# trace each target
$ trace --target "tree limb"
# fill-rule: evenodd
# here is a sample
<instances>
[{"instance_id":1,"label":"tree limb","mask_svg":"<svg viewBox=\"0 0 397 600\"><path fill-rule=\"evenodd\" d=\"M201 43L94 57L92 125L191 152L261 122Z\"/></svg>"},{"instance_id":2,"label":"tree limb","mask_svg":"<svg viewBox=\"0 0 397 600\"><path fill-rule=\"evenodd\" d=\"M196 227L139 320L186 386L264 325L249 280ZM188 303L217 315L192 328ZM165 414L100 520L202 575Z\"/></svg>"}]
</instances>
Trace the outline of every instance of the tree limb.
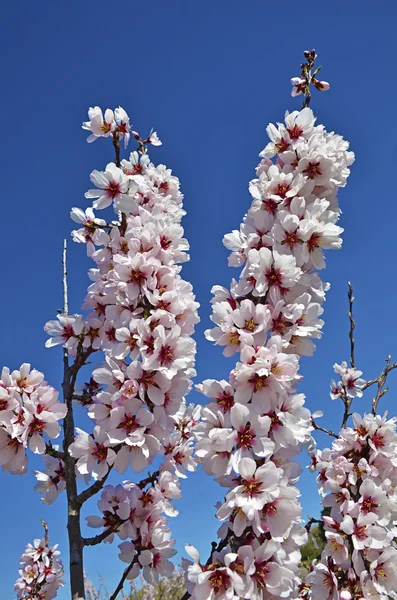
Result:
<instances>
[{"instance_id":1,"label":"tree limb","mask_svg":"<svg viewBox=\"0 0 397 600\"><path fill-rule=\"evenodd\" d=\"M119 518L112 526L106 529L100 534L97 535L90 538L82 538L82 542L84 546L94 546L99 544L112 534L116 532L117 530L125 521Z\"/></svg>"},{"instance_id":2,"label":"tree limb","mask_svg":"<svg viewBox=\"0 0 397 600\"><path fill-rule=\"evenodd\" d=\"M62 460L64 459L64 453L60 451L55 450L52 446L51 442L47 443L46 442L46 447L45 454L46 454L55 458Z\"/></svg>"}]
</instances>

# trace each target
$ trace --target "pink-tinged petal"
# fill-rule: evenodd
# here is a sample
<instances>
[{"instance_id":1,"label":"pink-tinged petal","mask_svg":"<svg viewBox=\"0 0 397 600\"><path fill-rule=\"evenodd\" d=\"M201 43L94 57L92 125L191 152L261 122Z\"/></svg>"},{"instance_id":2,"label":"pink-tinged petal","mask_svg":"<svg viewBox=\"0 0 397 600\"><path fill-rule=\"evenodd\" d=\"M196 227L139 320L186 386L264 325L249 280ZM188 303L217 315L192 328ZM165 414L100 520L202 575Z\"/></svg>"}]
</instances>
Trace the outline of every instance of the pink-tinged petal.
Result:
<instances>
[{"instance_id":1,"label":"pink-tinged petal","mask_svg":"<svg viewBox=\"0 0 397 600\"><path fill-rule=\"evenodd\" d=\"M256 470L256 464L254 460L250 458L242 458L239 463L239 471L241 475L244 479L248 479L253 476Z\"/></svg>"},{"instance_id":2,"label":"pink-tinged petal","mask_svg":"<svg viewBox=\"0 0 397 600\"><path fill-rule=\"evenodd\" d=\"M30 438L28 444L29 449L34 453L37 454L44 454L45 452L46 446L43 437L38 434L39 433L34 433Z\"/></svg>"}]
</instances>

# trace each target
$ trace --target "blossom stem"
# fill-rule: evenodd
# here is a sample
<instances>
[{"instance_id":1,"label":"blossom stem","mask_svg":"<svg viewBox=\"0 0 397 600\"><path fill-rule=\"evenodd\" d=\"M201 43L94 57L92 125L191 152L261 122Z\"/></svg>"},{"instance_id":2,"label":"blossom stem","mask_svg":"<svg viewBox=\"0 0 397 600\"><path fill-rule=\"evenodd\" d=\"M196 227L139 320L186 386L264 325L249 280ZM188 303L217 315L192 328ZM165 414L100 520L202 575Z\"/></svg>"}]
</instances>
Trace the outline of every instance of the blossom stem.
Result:
<instances>
[{"instance_id":1,"label":"blossom stem","mask_svg":"<svg viewBox=\"0 0 397 600\"><path fill-rule=\"evenodd\" d=\"M102 533L97 535L90 538L83 538L83 546L94 546L99 544L112 534L116 532L119 527L126 521L124 520L120 519L109 528L104 530Z\"/></svg>"},{"instance_id":2,"label":"blossom stem","mask_svg":"<svg viewBox=\"0 0 397 600\"><path fill-rule=\"evenodd\" d=\"M312 425L315 430L318 430L323 432L332 437L337 438L338 438L338 435L337 435L332 431L317 425L312 417Z\"/></svg>"},{"instance_id":3,"label":"blossom stem","mask_svg":"<svg viewBox=\"0 0 397 600\"><path fill-rule=\"evenodd\" d=\"M77 498L77 502L81 505L85 503L87 500L100 491L103 487L113 467L114 466L109 466L108 472L106 474L101 480L98 480L94 483L88 488L79 494Z\"/></svg>"},{"instance_id":4,"label":"blossom stem","mask_svg":"<svg viewBox=\"0 0 397 600\"><path fill-rule=\"evenodd\" d=\"M351 358L350 362L352 368L355 368L355 343L354 336L355 322L353 318L353 305L354 299L353 292L353 288L352 284L348 281L348 286L349 312L348 312L350 323L349 337L350 341L351 351Z\"/></svg>"},{"instance_id":5,"label":"blossom stem","mask_svg":"<svg viewBox=\"0 0 397 600\"><path fill-rule=\"evenodd\" d=\"M136 563L138 559L137 555L136 555L130 564L125 570L117 587L113 594L111 596L109 600L116 600L116 599L118 595L121 591L128 576L128 575Z\"/></svg>"},{"instance_id":6,"label":"blossom stem","mask_svg":"<svg viewBox=\"0 0 397 600\"><path fill-rule=\"evenodd\" d=\"M112 137L113 145L115 152L115 161L114 161L117 167L119 168L121 167L120 154L120 148L119 135L117 131L115 131ZM127 220L126 215L125 213L121 213L121 219L120 232L122 236L124 236L127 226Z\"/></svg>"}]
</instances>

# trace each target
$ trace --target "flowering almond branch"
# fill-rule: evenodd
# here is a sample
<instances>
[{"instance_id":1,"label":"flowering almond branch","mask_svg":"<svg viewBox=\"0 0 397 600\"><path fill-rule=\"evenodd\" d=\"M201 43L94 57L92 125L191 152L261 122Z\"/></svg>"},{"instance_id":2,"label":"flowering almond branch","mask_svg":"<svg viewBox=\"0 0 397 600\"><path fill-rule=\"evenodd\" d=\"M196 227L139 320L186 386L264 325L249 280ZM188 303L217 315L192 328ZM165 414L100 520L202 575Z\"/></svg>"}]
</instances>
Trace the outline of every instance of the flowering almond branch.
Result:
<instances>
[{"instance_id":1,"label":"flowering almond branch","mask_svg":"<svg viewBox=\"0 0 397 600\"><path fill-rule=\"evenodd\" d=\"M386 412L383 416L376 414L379 400L388 390L384 388L389 372L397 367L397 363L391 364L391 356L387 358L385 368L377 378L368 382L361 378L362 372L355 369L354 350L353 288L349 282L349 311L351 352L350 369L346 362L333 365L340 378L338 382L331 381L331 399L341 398L344 405L342 428L331 449L318 450L315 445L311 448L312 460L312 470L318 473L317 480L323 506L330 510L330 516L323 517L327 543L317 564L313 564L299 592L303 599L336 598L343 600L376 599L383 600L394 597L397 584L397 552L393 540L396 534L395 525L397 510L397 444L396 417L388 420ZM362 397L364 391L377 382L377 392L372 402L372 414L361 415L349 412L353 401ZM352 425L347 424L352 416Z\"/></svg>"},{"instance_id":2,"label":"flowering almond branch","mask_svg":"<svg viewBox=\"0 0 397 600\"><path fill-rule=\"evenodd\" d=\"M301 524L301 512L296 485L300 467L291 460L311 438L312 424L310 411L303 407L304 395L295 393L300 356L313 354L314 340L321 336L323 304L328 287L314 271L325 268L324 249L340 249L342 228L336 225L340 212L337 200L338 188L345 185L353 155L342 138L315 124L315 117L307 105L310 99L310 85L316 81L311 72L315 56L313 52L304 53L309 62L304 68L305 80L299 90L294 79L293 95L306 93L306 101L303 110L285 114L285 124L269 125L267 129L270 141L260 155L262 159L257 168L257 177L249 185L253 201L239 230L225 236L224 243L231 252L229 265L242 268L239 281L233 280L229 290L220 286L213 286L213 329L206 332L208 339L223 347L226 357L238 353L240 358L227 381L207 380L197 387L211 401L202 411L203 421L196 429L197 442L196 453L206 472L228 490L223 503L219 503L217 517L224 523L218 532L223 544L212 552L209 562L203 565L195 547L186 547L193 562L188 567L188 593L195 599L239 598L260 600L272 597L290 597L297 593L299 549L307 540L307 531Z\"/></svg>"},{"instance_id":3,"label":"flowering almond branch","mask_svg":"<svg viewBox=\"0 0 397 600\"><path fill-rule=\"evenodd\" d=\"M180 480L196 468L192 445L192 433L200 412L184 402L194 375L195 343L191 337L198 319L197 308L191 285L180 277L180 264L188 260L188 247L180 222L184 214L178 179L163 165L156 166L149 160L148 147L162 144L154 131L144 138L131 129L128 116L121 107L103 112L97 107L89 109L89 119L82 127L90 132L89 143L100 137L111 138L116 159L102 171L91 172L92 188L84 195L93 202L85 211L73 207L70 217L81 226L72 233L74 241L85 244L94 265L89 274L92 281L83 306L84 315L69 314L65 241L63 253L63 279L64 307L57 319L46 324L45 329L50 336L45 346L64 345L63 403L58 401L58 393L44 381L44 376L25 364L18 372L3 369L0 381L0 463L6 471L22 474L27 469L26 448L44 456L45 470L36 473L38 491L44 494L43 501L51 504L65 488L67 497L71 596L73 600L85 598L83 560L83 548L120 537L120 558L129 564L113 597L119 593L126 578L133 579L141 571L148 582L171 573L174 567L169 560L175 553L166 517L178 515L170 501L181 497ZM144 471L160 455L158 470L137 483L126 481L121 486L104 485L111 471L122 473L129 469L136 473ZM102 516L87 516L88 526L103 529L96 537L84 538L81 532L81 510L86 500L101 492L98 508ZM94 368L87 384L78 383L79 374L91 355L103 351L105 363ZM93 424L93 432L87 432L75 426L75 404L86 407ZM139 147L126 159L121 159L120 139L127 145L132 134ZM61 435L60 419L63 423L63 452L52 446L50 440ZM93 210L114 210L115 220L98 218ZM52 598L47 592L41 592L40 600ZM91 477L95 482L80 490L80 483L88 485Z\"/></svg>"}]
</instances>

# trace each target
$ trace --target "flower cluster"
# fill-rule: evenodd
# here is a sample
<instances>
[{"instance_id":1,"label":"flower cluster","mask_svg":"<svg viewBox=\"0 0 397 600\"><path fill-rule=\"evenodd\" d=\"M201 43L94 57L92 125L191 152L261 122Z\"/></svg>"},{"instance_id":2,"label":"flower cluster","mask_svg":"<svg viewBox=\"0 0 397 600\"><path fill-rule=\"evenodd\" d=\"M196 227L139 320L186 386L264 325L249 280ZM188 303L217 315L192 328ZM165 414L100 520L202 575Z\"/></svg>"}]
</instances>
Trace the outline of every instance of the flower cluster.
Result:
<instances>
[{"instance_id":1,"label":"flower cluster","mask_svg":"<svg viewBox=\"0 0 397 600\"><path fill-rule=\"evenodd\" d=\"M164 471L156 476L138 485L127 481L115 487L108 485L104 487L98 507L103 516L90 516L86 518L88 526L96 528L102 528L105 535L105 542L113 542L116 534L123 541L119 546L120 552L119 557L122 561L134 565L127 576L131 580L137 577L141 570L144 578L148 583L154 583L162 576L170 577L173 573L174 565L169 559L177 553L173 548L175 541L171 539L171 533L167 525L167 516L174 516L178 514L170 501L179 498L181 494L177 475ZM152 485L145 489L149 482Z\"/></svg>"},{"instance_id":2,"label":"flower cluster","mask_svg":"<svg viewBox=\"0 0 397 600\"><path fill-rule=\"evenodd\" d=\"M26 472L27 461L26 452L27 447L36 454L44 454L48 446L44 438L57 438L61 432L59 422L66 415L66 406L58 401L58 392L44 381L44 375L35 369L31 370L30 365L25 363L17 370L11 372L6 366L2 370L0 380L0 463L4 470L16 474L22 474Z\"/></svg>"},{"instance_id":3,"label":"flower cluster","mask_svg":"<svg viewBox=\"0 0 397 600\"><path fill-rule=\"evenodd\" d=\"M311 109L305 108L286 115L284 124L269 125L267 129L270 141L261 154L262 159L257 168L257 177L249 186L253 201L240 229L225 236L224 243L231 252L228 264L243 268L238 282L233 279L230 290L219 286L213 288L213 329L206 332L207 338L224 347L224 354L229 356L239 351L240 358L227 381L206 380L198 387L211 401L202 411L203 421L195 428L198 441L196 452L206 472L229 490L216 514L224 523L219 531L221 552L213 553L206 565L201 565L197 555L187 571L193 598L249 598L258 600L269 596L286 597L295 589L298 573L299 548L306 540L306 532L300 523L301 511L296 484L301 469L292 459L310 439L311 415L304 405L304 396L295 392L300 356L313 354L314 340L320 337L323 322L320 318L327 288L314 270L325 268L324 250L340 248L342 228L337 225L340 212L337 200L337 189L345 185L353 155L342 138L317 125Z\"/></svg>"},{"instance_id":4,"label":"flower cluster","mask_svg":"<svg viewBox=\"0 0 397 600\"><path fill-rule=\"evenodd\" d=\"M312 566L301 589L302 597L316 599L351 600L358 598L387 600L397 588L397 550L392 540L396 537L397 499L397 445L396 418L388 419L386 415L366 414L362 417L355 412L352 416L352 426L344 427L330 449L312 450L312 469L318 473L317 479L323 506L330 510L330 515L323 518L327 543L319 563ZM333 367L340 376L340 382L331 382L331 398L346 396L349 400L361 395L365 381L360 377L362 372L343 363Z\"/></svg>"},{"instance_id":5,"label":"flower cluster","mask_svg":"<svg viewBox=\"0 0 397 600\"><path fill-rule=\"evenodd\" d=\"M291 79L292 89L291 96L297 96L303 94L307 94L311 84L319 91L326 91L330 88L330 84L326 81L322 81L316 78L317 73L320 71L321 67L319 67L313 72L314 63L317 57L315 50L305 51L304 54L307 62L301 65L301 73L299 77L294 77Z\"/></svg>"},{"instance_id":6,"label":"flower cluster","mask_svg":"<svg viewBox=\"0 0 397 600\"><path fill-rule=\"evenodd\" d=\"M358 397L362 397L363 393L362 388L365 383L365 380L361 378L362 372L353 367L348 367L347 363L344 360L340 365L336 363L334 365L334 372L339 375L340 379L336 384L334 380L331 381L331 390L330 395L333 400L338 398L351 399Z\"/></svg>"},{"instance_id":7,"label":"flower cluster","mask_svg":"<svg viewBox=\"0 0 397 600\"><path fill-rule=\"evenodd\" d=\"M60 558L60 553L57 549L58 545L49 546L49 541L46 529L46 534L44 538L40 539L35 539L33 545L29 543L20 559L22 567L19 571L20 576L15 583L15 591L19 599L28 600L51 600L56 597L58 589L64 585L63 578L63 567Z\"/></svg>"}]
</instances>

